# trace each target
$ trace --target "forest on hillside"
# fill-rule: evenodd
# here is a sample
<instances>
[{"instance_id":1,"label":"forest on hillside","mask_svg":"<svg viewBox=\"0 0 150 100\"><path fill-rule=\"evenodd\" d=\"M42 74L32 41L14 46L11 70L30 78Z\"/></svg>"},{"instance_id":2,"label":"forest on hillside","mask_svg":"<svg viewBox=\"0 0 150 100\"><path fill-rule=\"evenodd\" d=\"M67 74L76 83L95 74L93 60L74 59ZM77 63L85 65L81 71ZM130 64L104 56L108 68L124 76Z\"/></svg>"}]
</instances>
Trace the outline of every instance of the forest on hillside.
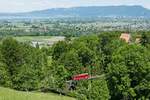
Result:
<instances>
[{"instance_id":1,"label":"forest on hillside","mask_svg":"<svg viewBox=\"0 0 150 100\"><path fill-rule=\"evenodd\" d=\"M74 97L80 100L150 100L150 37L150 32L143 32L139 34L133 34L133 37L131 43L127 43L123 40L119 38L121 34L120 32L105 32L95 35L86 35L73 39L70 37L66 37L65 41L60 41L56 43L51 47L47 48L39 48L38 43L35 48L27 43L19 42L11 37L5 37L1 39L0 48L0 86L7 87L18 90L23 91L36 91L49 92L51 91L70 96ZM87 73L91 76L102 76L97 78L73 81L70 88L66 83L71 80L74 75L82 74ZM136 35L139 36L140 34L140 39L139 43L136 43L135 40Z\"/></svg>"}]
</instances>

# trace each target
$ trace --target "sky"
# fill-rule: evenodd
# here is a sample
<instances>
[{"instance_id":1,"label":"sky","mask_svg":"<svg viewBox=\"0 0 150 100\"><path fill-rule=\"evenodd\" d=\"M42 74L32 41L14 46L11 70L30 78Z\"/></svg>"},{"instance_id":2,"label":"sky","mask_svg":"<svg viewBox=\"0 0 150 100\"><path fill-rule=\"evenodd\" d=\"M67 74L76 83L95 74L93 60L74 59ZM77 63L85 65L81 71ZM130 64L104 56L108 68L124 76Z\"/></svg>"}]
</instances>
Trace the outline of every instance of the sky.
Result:
<instances>
[{"instance_id":1,"label":"sky","mask_svg":"<svg viewBox=\"0 0 150 100\"><path fill-rule=\"evenodd\" d=\"M140 5L146 8L150 9L150 0L0 0L0 11L1 13L6 12L12 13L17 12L27 12L37 10L41 10L53 8L66 8L70 7L85 6L100 6L117 5Z\"/></svg>"}]
</instances>

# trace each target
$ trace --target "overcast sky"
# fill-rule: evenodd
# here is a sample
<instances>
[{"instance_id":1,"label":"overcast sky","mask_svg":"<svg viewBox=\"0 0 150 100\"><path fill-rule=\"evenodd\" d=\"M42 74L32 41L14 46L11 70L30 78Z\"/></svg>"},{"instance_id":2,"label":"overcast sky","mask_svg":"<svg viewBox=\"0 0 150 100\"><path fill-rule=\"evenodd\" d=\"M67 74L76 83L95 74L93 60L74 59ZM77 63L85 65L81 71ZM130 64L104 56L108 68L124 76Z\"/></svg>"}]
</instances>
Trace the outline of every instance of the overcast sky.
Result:
<instances>
[{"instance_id":1,"label":"overcast sky","mask_svg":"<svg viewBox=\"0 0 150 100\"><path fill-rule=\"evenodd\" d=\"M150 0L0 0L0 12L26 12L35 10L39 10L53 8L58 8L62 7L64 8L68 7L85 6L97 6L114 5L140 5L146 8L149 8L150 10Z\"/></svg>"}]
</instances>

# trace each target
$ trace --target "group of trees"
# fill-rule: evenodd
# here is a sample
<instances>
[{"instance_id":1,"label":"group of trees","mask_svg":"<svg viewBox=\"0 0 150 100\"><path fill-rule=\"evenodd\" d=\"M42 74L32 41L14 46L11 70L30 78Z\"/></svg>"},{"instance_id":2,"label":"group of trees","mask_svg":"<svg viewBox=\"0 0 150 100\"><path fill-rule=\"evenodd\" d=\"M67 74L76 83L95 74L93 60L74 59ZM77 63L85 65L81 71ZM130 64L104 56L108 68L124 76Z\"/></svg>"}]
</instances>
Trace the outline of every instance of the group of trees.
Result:
<instances>
[{"instance_id":1,"label":"group of trees","mask_svg":"<svg viewBox=\"0 0 150 100\"><path fill-rule=\"evenodd\" d=\"M0 45L1 61L1 65L0 67L3 69L0 71L4 72L0 76L2 79L0 79L1 85L7 86L20 90L34 90L39 88L41 80L45 77L44 76L47 64L47 58L46 54L39 49L35 48L32 47L27 44L20 43L15 40L11 38L8 38L3 40L1 46ZM3 78L5 80L2 80Z\"/></svg>"},{"instance_id":2,"label":"group of trees","mask_svg":"<svg viewBox=\"0 0 150 100\"><path fill-rule=\"evenodd\" d=\"M139 44L135 43L129 44L119 39L120 33L118 32L111 32L109 33L102 33L98 35L94 35L82 36L78 38L73 39L66 39L66 41L61 41L55 44L50 48L45 48L39 49L38 46L35 48L25 43L20 43L13 39L9 38L3 39L0 45L0 85L10 87L19 90L28 91L46 89L59 89L63 91L67 91L68 95L72 95L81 100L109 100L107 99L116 100L121 100L119 99L127 100L134 99L145 100L150 98L150 43L150 33L143 33L141 36L141 40ZM78 81L75 90L68 92L66 85L66 81L70 80L73 75L81 74L86 72L92 76L103 76L92 80L86 80Z\"/></svg>"},{"instance_id":3,"label":"group of trees","mask_svg":"<svg viewBox=\"0 0 150 100\"><path fill-rule=\"evenodd\" d=\"M150 97L150 86L149 88L150 80L150 51L149 53L150 47L150 33L148 33L144 32L141 36L140 43L135 43L133 42L129 44L119 38L120 34L119 32L111 32L109 33L103 33L98 35L83 36L72 41L67 41L59 42L53 46L52 55L54 57L53 59L57 64L62 65L67 72L70 77L74 75L84 73L88 73L93 76L98 75L105 75L105 77L97 79L91 80L93 81L89 80L78 81L77 89L76 89L78 96L78 97L82 97L82 99L98 100L105 100L109 99L116 100L124 99L122 100L137 99L142 100L149 99ZM94 64L94 67L90 67L93 66Z\"/></svg>"}]
</instances>

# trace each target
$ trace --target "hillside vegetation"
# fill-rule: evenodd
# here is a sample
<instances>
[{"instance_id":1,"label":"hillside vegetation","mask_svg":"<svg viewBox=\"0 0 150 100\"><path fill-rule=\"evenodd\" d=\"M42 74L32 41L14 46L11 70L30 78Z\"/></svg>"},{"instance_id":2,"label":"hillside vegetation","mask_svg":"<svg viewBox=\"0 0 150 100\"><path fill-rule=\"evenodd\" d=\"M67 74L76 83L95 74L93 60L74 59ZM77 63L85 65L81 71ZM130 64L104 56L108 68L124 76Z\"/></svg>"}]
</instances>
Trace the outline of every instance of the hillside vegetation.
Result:
<instances>
[{"instance_id":1,"label":"hillside vegetation","mask_svg":"<svg viewBox=\"0 0 150 100\"><path fill-rule=\"evenodd\" d=\"M34 47L27 43L19 42L12 38L8 38L2 39L0 46L0 85L21 91L39 91L48 92L52 91L72 96L80 100L149 100L150 96L150 32L143 32L136 35L134 33L134 39L132 34L116 32L105 32L98 35L88 35L73 39L71 37L67 37L64 41L59 41L51 47L47 48L39 48L38 44ZM79 80L74 78L74 76L82 75L86 74L89 78ZM100 78L88 79L90 78L103 75L105 76ZM38 94L32 94L31 99L35 96L35 100ZM7 95L1 93L3 97L7 97ZM40 96L48 96L47 94L43 94ZM45 98L49 97L42 97L42 100Z\"/></svg>"}]
</instances>

